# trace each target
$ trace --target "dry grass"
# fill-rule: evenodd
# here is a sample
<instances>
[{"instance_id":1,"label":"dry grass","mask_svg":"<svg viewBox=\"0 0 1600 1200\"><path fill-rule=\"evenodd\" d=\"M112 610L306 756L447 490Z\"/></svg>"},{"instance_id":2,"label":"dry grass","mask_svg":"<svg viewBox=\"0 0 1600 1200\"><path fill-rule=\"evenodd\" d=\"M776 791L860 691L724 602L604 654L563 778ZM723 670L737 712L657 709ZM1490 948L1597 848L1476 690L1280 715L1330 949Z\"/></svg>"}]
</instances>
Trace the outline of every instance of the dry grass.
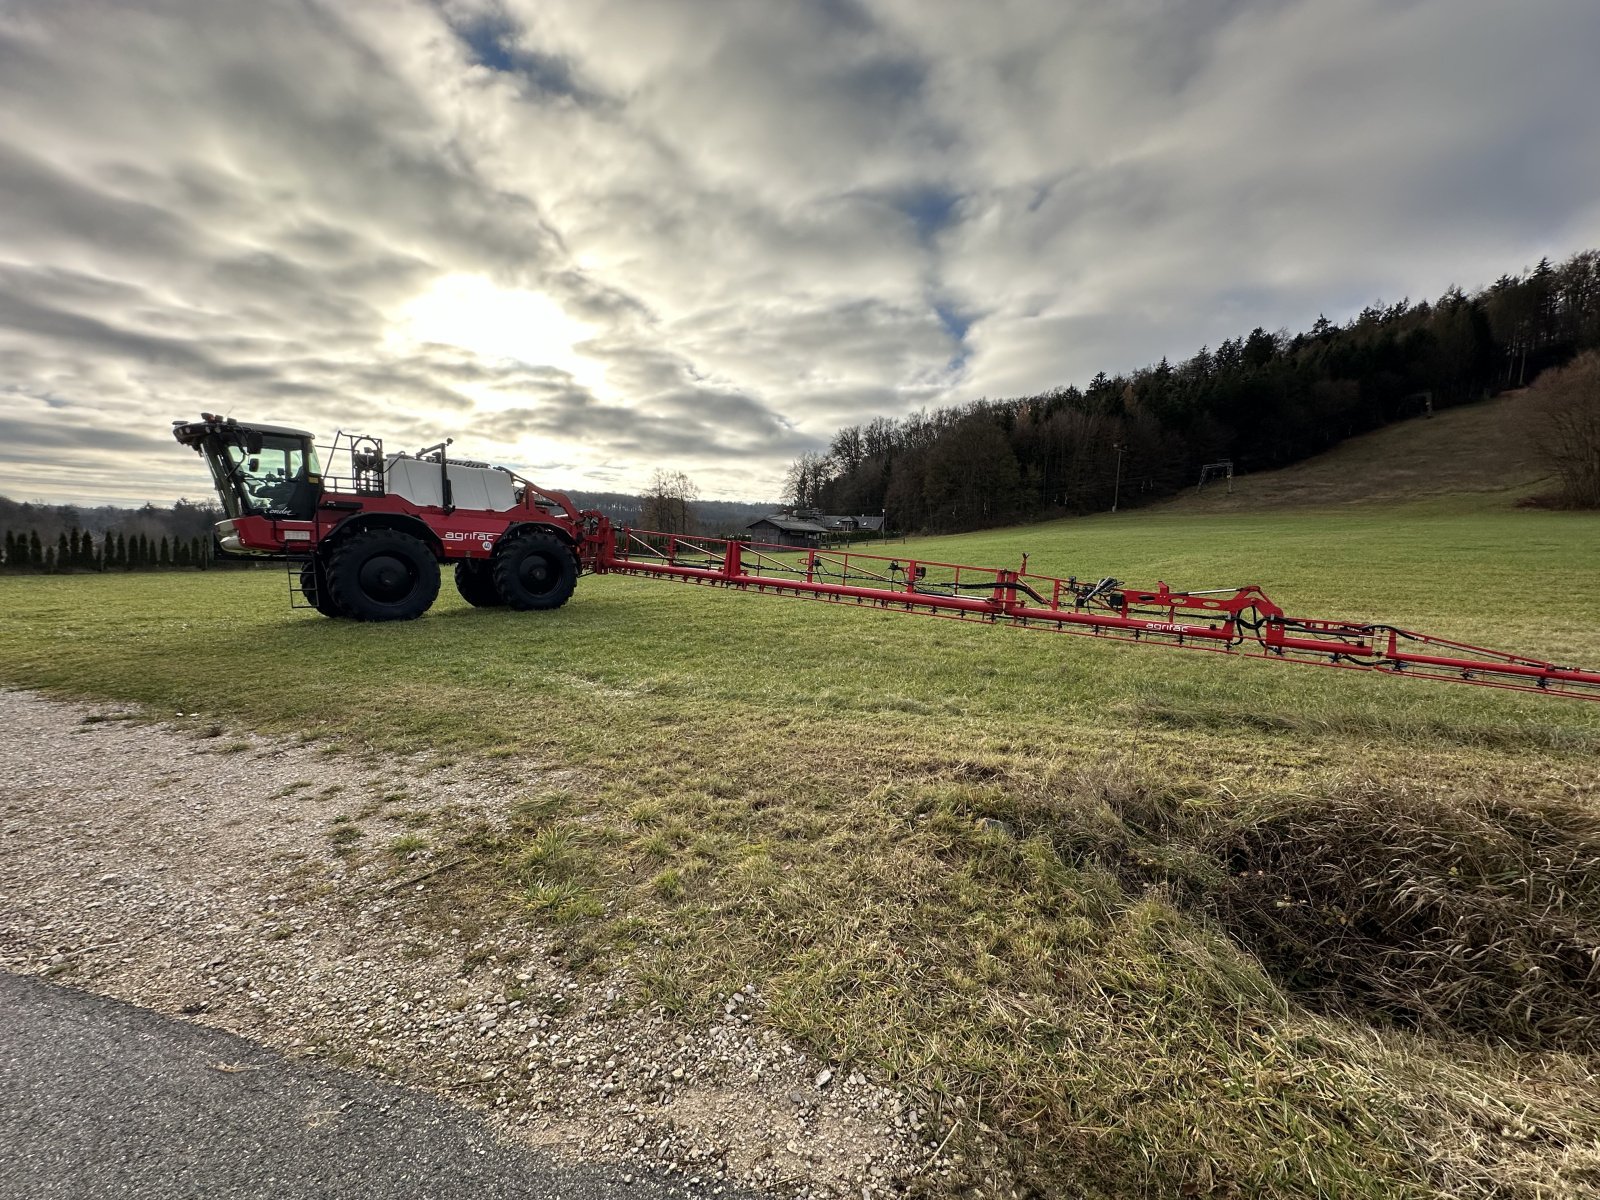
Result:
<instances>
[{"instance_id":1,"label":"dry grass","mask_svg":"<svg viewBox=\"0 0 1600 1200\"><path fill-rule=\"evenodd\" d=\"M1593 1052L1600 1040L1600 814L1564 803L1467 792L1447 793L1367 779L1335 791L1250 806L1208 837L1229 871L1229 884L1209 894L1208 903L1220 922L1297 994L1344 1011L1354 1006L1378 1019L1411 1022L1435 1031L1459 1030L1495 1042Z\"/></svg>"},{"instance_id":2,"label":"dry grass","mask_svg":"<svg viewBox=\"0 0 1600 1200\"><path fill-rule=\"evenodd\" d=\"M1449 498L1475 494L1523 496L1550 475L1550 468L1534 442L1533 392L1520 389L1476 404L1441 410L1430 418L1419 417L1351 439L1323 455L1284 469L1237 477L1231 497L1222 482L1212 482L1201 493L1187 492L1176 501L1180 511L1236 512L1259 511L1272 507L1335 507L1414 502L1427 497Z\"/></svg>"}]
</instances>

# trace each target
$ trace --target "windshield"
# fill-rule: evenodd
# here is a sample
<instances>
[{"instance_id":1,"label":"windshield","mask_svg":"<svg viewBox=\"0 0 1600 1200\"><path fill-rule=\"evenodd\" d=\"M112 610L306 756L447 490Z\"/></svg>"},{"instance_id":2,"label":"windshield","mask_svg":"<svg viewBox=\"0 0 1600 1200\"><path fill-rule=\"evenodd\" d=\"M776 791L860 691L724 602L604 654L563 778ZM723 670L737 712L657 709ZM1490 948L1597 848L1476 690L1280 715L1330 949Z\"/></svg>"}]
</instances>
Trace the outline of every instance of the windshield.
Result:
<instances>
[{"instance_id":1,"label":"windshield","mask_svg":"<svg viewBox=\"0 0 1600 1200\"><path fill-rule=\"evenodd\" d=\"M251 451L243 441L231 441L220 444L220 456L210 456L219 491L230 516L259 515L282 519L311 520L314 515L320 473L314 449L304 439L268 434L262 436L259 450Z\"/></svg>"}]
</instances>

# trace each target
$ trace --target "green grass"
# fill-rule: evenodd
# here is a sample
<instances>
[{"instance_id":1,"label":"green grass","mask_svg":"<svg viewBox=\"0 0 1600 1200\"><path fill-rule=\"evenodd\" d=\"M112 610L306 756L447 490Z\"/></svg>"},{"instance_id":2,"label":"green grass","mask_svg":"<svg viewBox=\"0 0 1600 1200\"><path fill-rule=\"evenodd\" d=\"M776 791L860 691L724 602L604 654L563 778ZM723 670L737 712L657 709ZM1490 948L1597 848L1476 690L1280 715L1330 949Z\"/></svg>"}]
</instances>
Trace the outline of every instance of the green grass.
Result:
<instances>
[{"instance_id":1,"label":"green grass","mask_svg":"<svg viewBox=\"0 0 1600 1200\"><path fill-rule=\"evenodd\" d=\"M511 758L531 781L503 834L428 826L441 861L466 853L470 865L437 878L473 904L547 925L581 968L629 966L636 1000L707 1015L717 993L758 982L773 1026L829 1057L914 1089L956 1130L971 1180L1005 1171L1045 1193L1307 1195L1572 1194L1600 1186L1594 1031L1571 960L1596 924L1596 774L1600 705L1157 649L620 578L585 578L573 603L551 615L472 610L449 595L420 622L366 627L287 610L280 575L0 579L0 682L145 704L153 715L314 737L351 753ZM1600 665L1600 520L1436 500L1388 511L1211 514L1174 508L892 546L891 553L1035 570L1197 588L1259 583L1292 615L1381 619L1494 648ZM558 791L538 785L538 771L570 768Z\"/></svg>"}]
</instances>

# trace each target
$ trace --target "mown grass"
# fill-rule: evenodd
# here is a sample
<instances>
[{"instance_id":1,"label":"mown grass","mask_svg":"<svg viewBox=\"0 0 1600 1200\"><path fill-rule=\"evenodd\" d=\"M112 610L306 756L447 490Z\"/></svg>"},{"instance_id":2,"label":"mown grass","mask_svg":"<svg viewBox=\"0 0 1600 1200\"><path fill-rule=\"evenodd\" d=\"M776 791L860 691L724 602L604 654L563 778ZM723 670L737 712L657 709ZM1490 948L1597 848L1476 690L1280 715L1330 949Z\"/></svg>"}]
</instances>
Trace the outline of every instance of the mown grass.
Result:
<instances>
[{"instance_id":1,"label":"mown grass","mask_svg":"<svg viewBox=\"0 0 1600 1200\"><path fill-rule=\"evenodd\" d=\"M527 770L582 768L559 787L524 788L506 832L427 830L442 855L467 853L470 867L439 876L490 912L516 912L557 932L575 965L627 969L636 998L696 1016L738 985L759 984L771 1024L828 1056L922 1092L968 1157L964 1186L1007 1175L1041 1194L1573 1195L1600 1188L1600 1100L1596 1097L1597 759L1600 705L1159 650L618 578L586 578L567 609L530 616L472 610L450 598L419 623L363 627L286 610L281 575L0 580L0 681L145 703L152 713L315 737L352 752L508 757ZM1600 525L1594 518L1436 501L1395 511L1211 516L1166 510L892 546L893 553L1032 569L1203 588L1258 581L1293 615L1380 618L1468 641L1586 664L1600 663Z\"/></svg>"}]
</instances>

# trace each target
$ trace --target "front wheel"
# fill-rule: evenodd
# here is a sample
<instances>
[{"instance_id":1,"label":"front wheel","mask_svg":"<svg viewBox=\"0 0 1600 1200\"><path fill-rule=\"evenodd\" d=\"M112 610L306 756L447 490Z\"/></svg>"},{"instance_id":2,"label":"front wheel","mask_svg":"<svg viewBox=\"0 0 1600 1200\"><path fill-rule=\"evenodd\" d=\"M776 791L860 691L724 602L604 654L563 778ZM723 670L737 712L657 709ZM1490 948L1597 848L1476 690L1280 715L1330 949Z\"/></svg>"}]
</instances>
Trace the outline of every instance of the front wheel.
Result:
<instances>
[{"instance_id":1,"label":"front wheel","mask_svg":"<svg viewBox=\"0 0 1600 1200\"><path fill-rule=\"evenodd\" d=\"M493 578L499 593L509 607L521 611L555 609L564 604L574 592L578 575L578 561L571 548L558 537L545 532L529 531L514 536L498 547L492 562Z\"/></svg>"},{"instance_id":2,"label":"front wheel","mask_svg":"<svg viewBox=\"0 0 1600 1200\"><path fill-rule=\"evenodd\" d=\"M346 614L360 621L410 620L420 616L435 602L440 584L439 566L428 546L417 537L397 530L380 528L356 532L336 545L326 564L329 597Z\"/></svg>"}]
</instances>

